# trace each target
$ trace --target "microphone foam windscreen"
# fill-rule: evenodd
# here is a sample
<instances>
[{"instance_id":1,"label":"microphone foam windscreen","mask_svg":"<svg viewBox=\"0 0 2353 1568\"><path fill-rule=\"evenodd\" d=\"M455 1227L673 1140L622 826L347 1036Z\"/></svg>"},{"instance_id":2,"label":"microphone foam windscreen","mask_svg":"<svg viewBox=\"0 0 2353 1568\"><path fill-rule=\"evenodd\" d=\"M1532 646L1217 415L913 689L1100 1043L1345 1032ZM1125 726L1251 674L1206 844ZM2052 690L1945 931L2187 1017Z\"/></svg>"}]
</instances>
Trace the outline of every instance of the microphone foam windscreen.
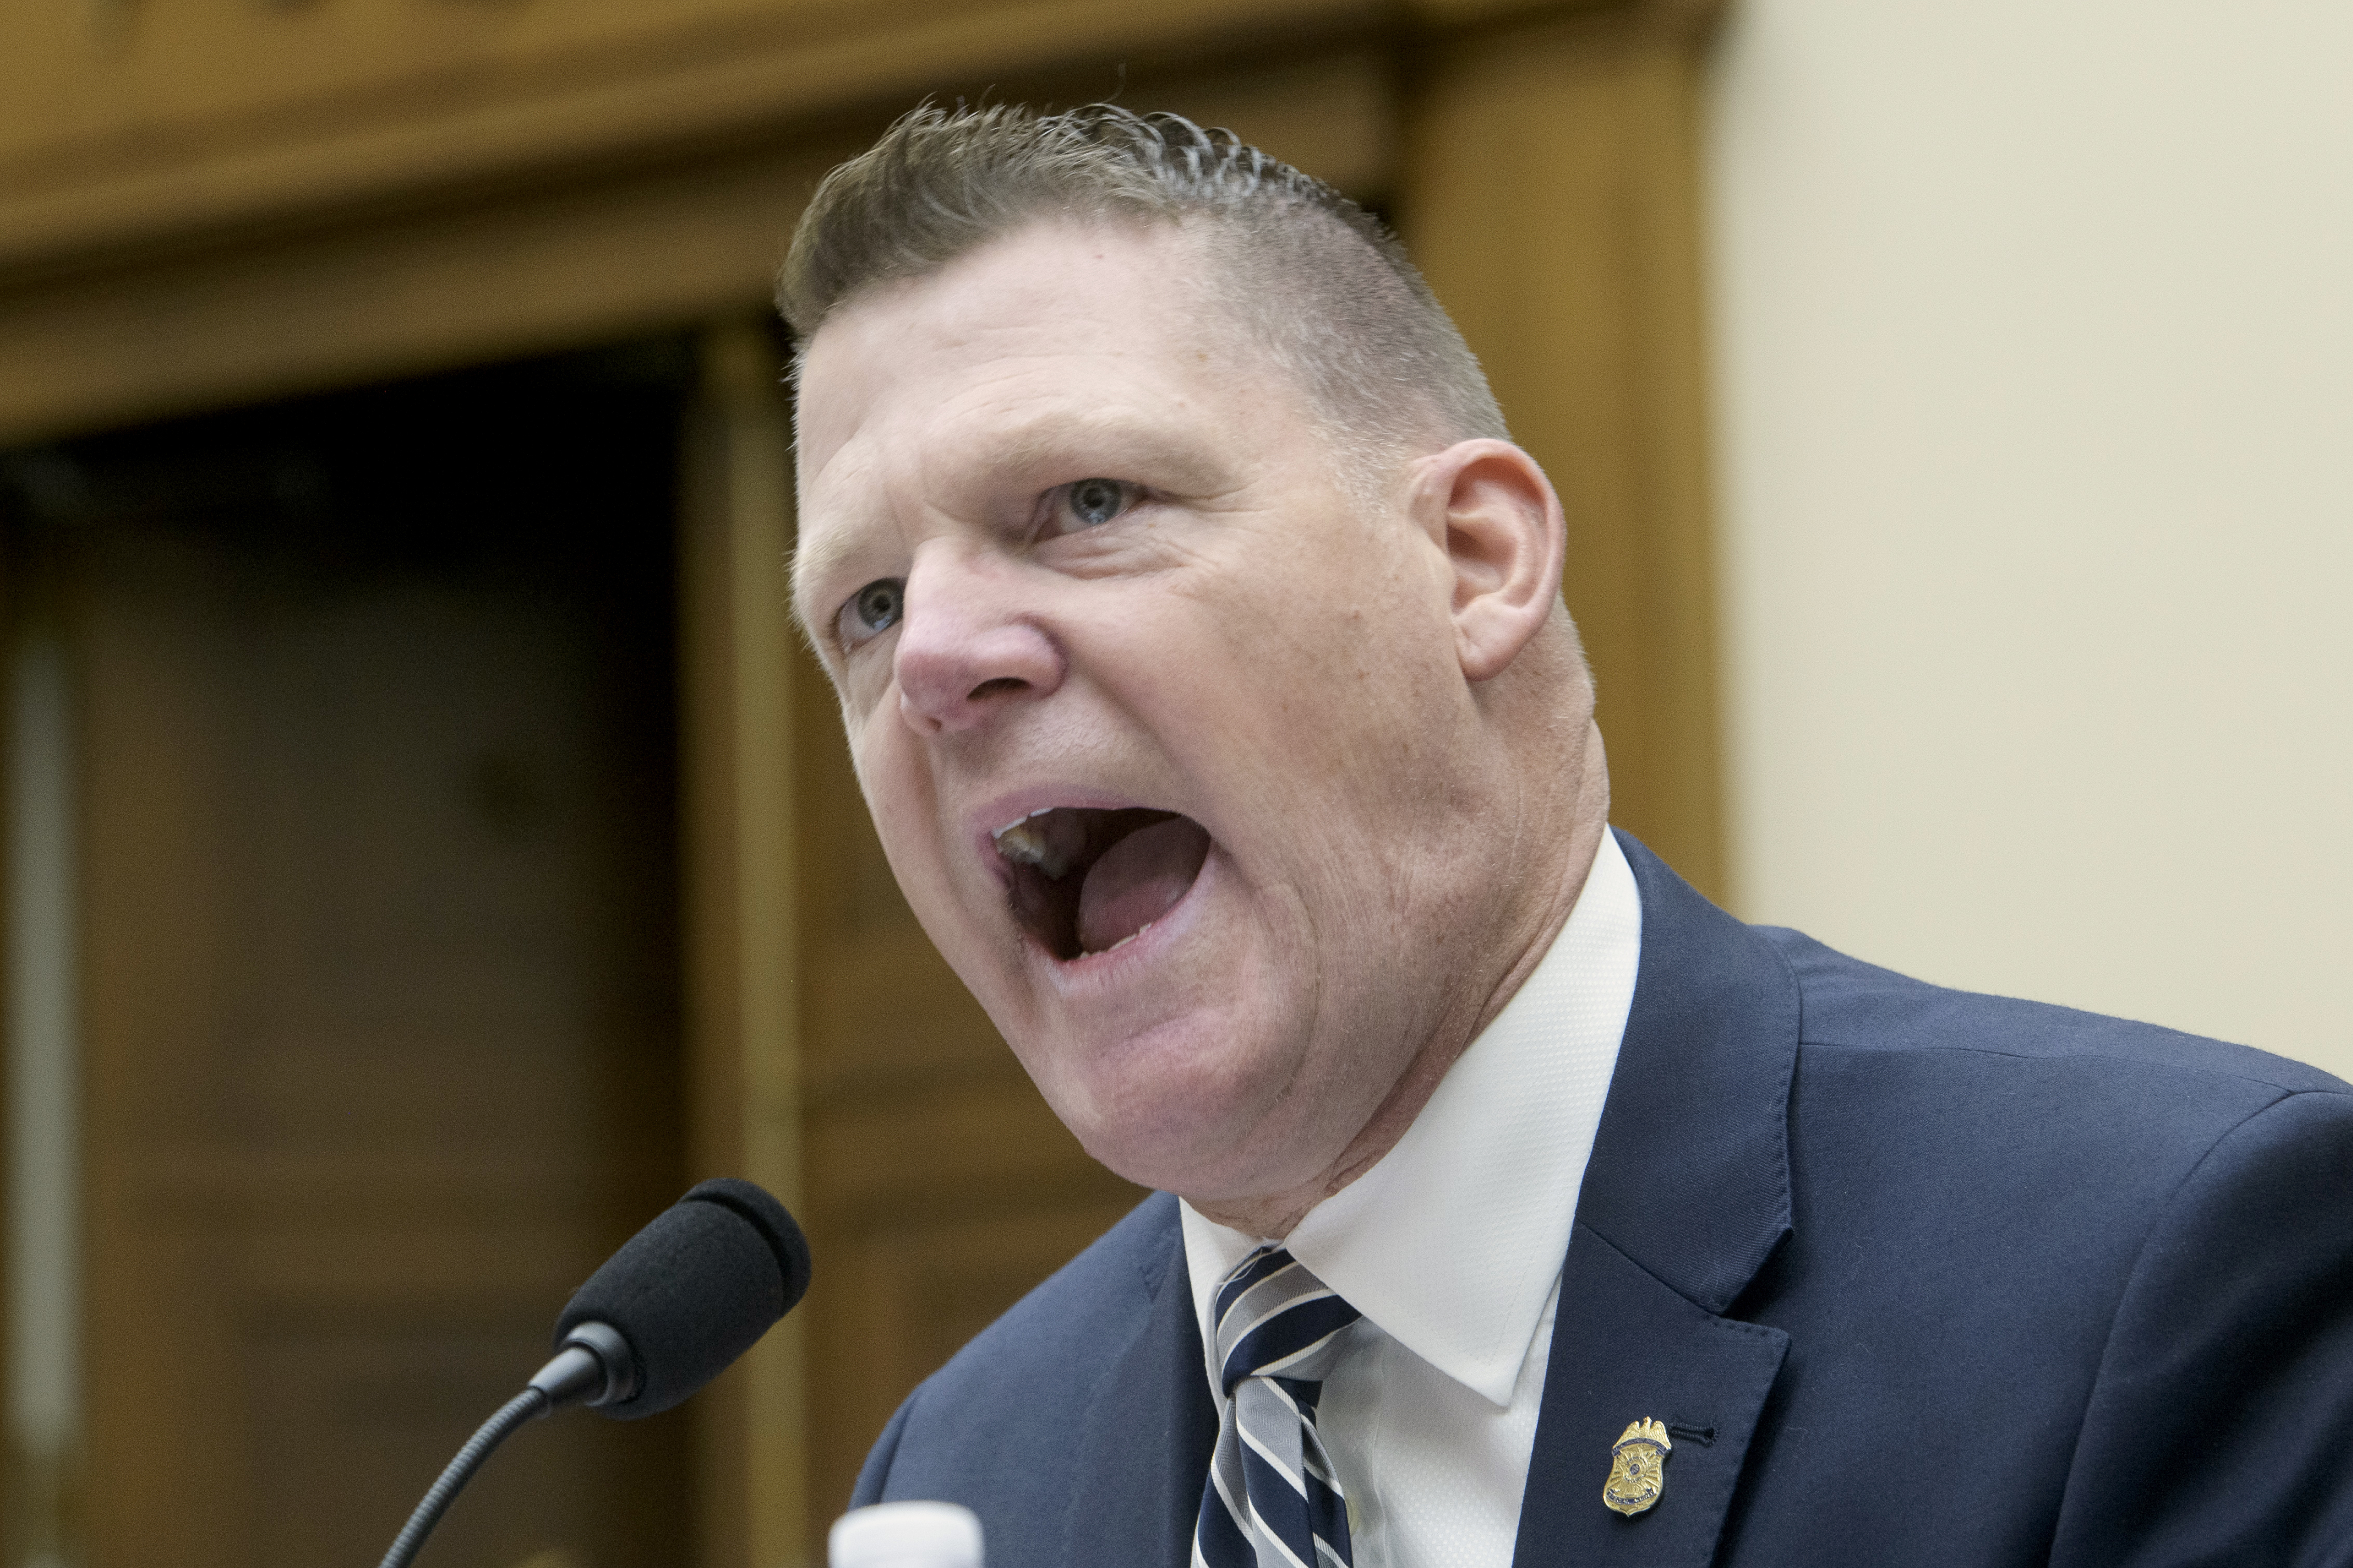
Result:
<instances>
[{"instance_id":1,"label":"microphone foam windscreen","mask_svg":"<svg viewBox=\"0 0 2353 1568\"><path fill-rule=\"evenodd\" d=\"M638 1359L638 1386L629 1399L597 1407L608 1416L632 1418L658 1413L686 1399L726 1368L801 1298L811 1273L807 1250L797 1224L774 1197L752 1183L729 1178L702 1183L622 1247L577 1290L556 1322L555 1344L582 1321L601 1321L621 1333Z\"/></svg>"}]
</instances>

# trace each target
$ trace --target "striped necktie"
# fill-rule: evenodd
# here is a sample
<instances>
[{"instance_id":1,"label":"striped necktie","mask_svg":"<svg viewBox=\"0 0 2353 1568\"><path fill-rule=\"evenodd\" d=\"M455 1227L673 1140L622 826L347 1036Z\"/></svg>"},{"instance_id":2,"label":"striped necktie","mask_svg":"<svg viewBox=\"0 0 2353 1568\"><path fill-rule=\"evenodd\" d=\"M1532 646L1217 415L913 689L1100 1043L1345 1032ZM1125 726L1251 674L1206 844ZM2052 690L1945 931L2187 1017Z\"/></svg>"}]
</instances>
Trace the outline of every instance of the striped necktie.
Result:
<instances>
[{"instance_id":1,"label":"striped necktie","mask_svg":"<svg viewBox=\"0 0 2353 1568\"><path fill-rule=\"evenodd\" d=\"M1315 1409L1324 1381L1336 1357L1341 1333L1361 1315L1281 1248L1270 1245L1251 1254L1226 1279L1216 1300L1215 1337L1225 1401L1213 1462L1203 1492L1194 1542L1193 1568L1330 1568L1353 1563L1343 1493L1315 1425Z\"/></svg>"}]
</instances>

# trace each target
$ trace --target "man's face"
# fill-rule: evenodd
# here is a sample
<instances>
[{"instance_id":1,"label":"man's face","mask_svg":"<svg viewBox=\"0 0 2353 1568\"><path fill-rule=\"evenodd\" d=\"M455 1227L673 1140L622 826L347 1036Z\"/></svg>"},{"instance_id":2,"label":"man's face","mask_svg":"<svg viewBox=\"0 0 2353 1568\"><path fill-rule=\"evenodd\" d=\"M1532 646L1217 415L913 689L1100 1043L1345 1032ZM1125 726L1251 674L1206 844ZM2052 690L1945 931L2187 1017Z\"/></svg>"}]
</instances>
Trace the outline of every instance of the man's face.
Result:
<instances>
[{"instance_id":1,"label":"man's face","mask_svg":"<svg viewBox=\"0 0 2353 1568\"><path fill-rule=\"evenodd\" d=\"M839 688L857 771L892 867L922 923L1089 1151L1129 1178L1205 1200L1271 1192L1315 1175L1362 1128L1430 1034L1476 927L1482 860L1471 824L1484 805L1458 762L1475 721L1450 616L1453 583L1442 542L1405 506L1352 500L1305 394L1238 339L1201 292L1196 243L1179 228L1035 225L925 278L874 291L835 313L811 342L800 391L801 530L795 598Z\"/></svg>"}]
</instances>

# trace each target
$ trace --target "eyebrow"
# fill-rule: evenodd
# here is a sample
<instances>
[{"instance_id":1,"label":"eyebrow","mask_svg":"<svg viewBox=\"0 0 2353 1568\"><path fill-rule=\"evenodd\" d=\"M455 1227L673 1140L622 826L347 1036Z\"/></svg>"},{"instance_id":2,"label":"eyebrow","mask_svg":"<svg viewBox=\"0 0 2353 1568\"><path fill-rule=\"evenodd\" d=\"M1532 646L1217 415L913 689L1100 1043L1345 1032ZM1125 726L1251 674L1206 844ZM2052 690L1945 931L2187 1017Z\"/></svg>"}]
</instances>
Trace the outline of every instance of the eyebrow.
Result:
<instances>
[{"instance_id":1,"label":"eyebrow","mask_svg":"<svg viewBox=\"0 0 2353 1568\"><path fill-rule=\"evenodd\" d=\"M790 606L796 618L801 621L805 631L814 637L823 629L804 615L801 602L804 586L829 577L856 549L856 541L839 529L819 536L812 546L796 526L794 542L787 553L786 563Z\"/></svg>"}]
</instances>

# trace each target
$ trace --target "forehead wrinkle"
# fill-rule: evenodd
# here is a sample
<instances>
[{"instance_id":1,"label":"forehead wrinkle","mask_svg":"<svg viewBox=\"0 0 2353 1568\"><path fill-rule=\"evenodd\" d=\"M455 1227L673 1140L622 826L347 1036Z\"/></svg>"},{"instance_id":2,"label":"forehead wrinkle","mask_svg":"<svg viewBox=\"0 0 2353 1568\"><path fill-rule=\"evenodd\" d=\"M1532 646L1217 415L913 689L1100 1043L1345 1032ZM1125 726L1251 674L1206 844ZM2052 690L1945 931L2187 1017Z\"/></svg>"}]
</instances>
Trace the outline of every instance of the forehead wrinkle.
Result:
<instances>
[{"instance_id":1,"label":"forehead wrinkle","mask_svg":"<svg viewBox=\"0 0 2353 1568\"><path fill-rule=\"evenodd\" d=\"M1212 433L1171 427L1168 418L1113 409L1069 405L1042 408L995 427L973 456L941 457L934 481L935 491L952 493L968 484L1054 483L1095 477L1133 480L1187 492L1215 487L1227 465Z\"/></svg>"},{"instance_id":2,"label":"forehead wrinkle","mask_svg":"<svg viewBox=\"0 0 2353 1568\"><path fill-rule=\"evenodd\" d=\"M1217 456L1232 437L1219 392L1234 390L1229 365L1213 365L1187 344L1132 341L1110 344L1057 345L974 359L967 366L965 383L932 411L921 457L925 481L938 494L950 494L969 483L1029 479L1054 482L1095 476L1103 465L1149 467L1158 472L1107 472L1101 476L1184 484L1206 479L1223 467Z\"/></svg>"}]
</instances>

